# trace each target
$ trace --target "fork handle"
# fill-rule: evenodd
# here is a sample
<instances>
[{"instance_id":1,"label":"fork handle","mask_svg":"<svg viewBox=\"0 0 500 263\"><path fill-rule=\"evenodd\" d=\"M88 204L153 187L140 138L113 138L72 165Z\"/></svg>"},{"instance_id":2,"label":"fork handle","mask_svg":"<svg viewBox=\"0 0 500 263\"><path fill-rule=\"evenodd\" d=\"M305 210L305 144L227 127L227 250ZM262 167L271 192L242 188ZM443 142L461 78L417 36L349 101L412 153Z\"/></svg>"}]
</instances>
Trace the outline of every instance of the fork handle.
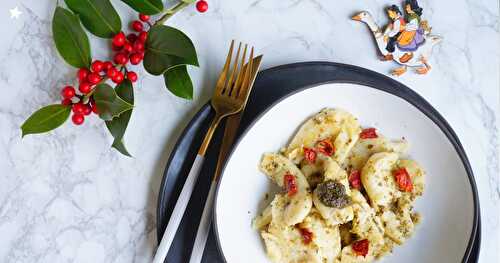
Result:
<instances>
[{"instance_id":1,"label":"fork handle","mask_svg":"<svg viewBox=\"0 0 500 263\"><path fill-rule=\"evenodd\" d=\"M153 260L153 263L163 263L167 255L183 216L193 191L200 171L204 160L204 156L198 154L193 164L179 196L173 211L171 215L167 226Z\"/></svg>"},{"instance_id":2,"label":"fork handle","mask_svg":"<svg viewBox=\"0 0 500 263\"><path fill-rule=\"evenodd\" d=\"M199 149L198 154L199 155L204 156L215 131L219 124L221 120L224 116L216 112L216 114L214 118L213 118L202 143Z\"/></svg>"},{"instance_id":3,"label":"fork handle","mask_svg":"<svg viewBox=\"0 0 500 263\"><path fill-rule=\"evenodd\" d=\"M212 211L214 199L215 192L217 183L217 180L212 180L208 196L205 202L205 204L201 219L198 228L194 245L192 250L190 259L189 263L200 263L202 259L203 254L209 233L211 227Z\"/></svg>"},{"instance_id":4,"label":"fork handle","mask_svg":"<svg viewBox=\"0 0 500 263\"><path fill-rule=\"evenodd\" d=\"M220 114L216 111L216 115L212 120L199 151L181 191L164 233L153 260L153 263L163 263L167 255L183 216L193 191L204 160L204 156L213 135L219 123L224 116Z\"/></svg>"}]
</instances>

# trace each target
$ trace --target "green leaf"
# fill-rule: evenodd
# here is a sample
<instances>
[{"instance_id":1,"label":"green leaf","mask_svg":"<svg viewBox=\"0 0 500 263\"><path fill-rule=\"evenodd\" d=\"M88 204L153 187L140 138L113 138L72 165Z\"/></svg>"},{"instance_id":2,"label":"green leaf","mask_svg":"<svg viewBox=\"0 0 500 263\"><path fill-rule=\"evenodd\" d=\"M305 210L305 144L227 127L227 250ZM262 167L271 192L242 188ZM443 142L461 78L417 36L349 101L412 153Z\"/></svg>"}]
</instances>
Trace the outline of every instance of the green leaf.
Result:
<instances>
[{"instance_id":1,"label":"green leaf","mask_svg":"<svg viewBox=\"0 0 500 263\"><path fill-rule=\"evenodd\" d=\"M70 9L79 16L83 25L93 34L99 37L106 38L112 38L116 34L120 32L122 24L119 16L109 0L65 0L65 2Z\"/></svg>"},{"instance_id":2,"label":"green leaf","mask_svg":"<svg viewBox=\"0 0 500 263\"><path fill-rule=\"evenodd\" d=\"M198 61L196 51L192 42L187 35L186 35L181 31L172 27L161 25L153 26L148 34L148 37L146 43L146 49L144 61L144 67L150 74L159 75L174 67L182 65L191 65L198 66Z\"/></svg>"},{"instance_id":3,"label":"green leaf","mask_svg":"<svg viewBox=\"0 0 500 263\"><path fill-rule=\"evenodd\" d=\"M106 121L106 125L108 129L114 138L113 142L112 147L116 149L121 153L128 156L131 156L127 150L123 142L123 137L125 133L127 127L132 113L132 108L122 113L117 117L114 118L110 121ZM133 106L134 100L133 87L131 81L126 79L115 88L116 94L122 99Z\"/></svg>"},{"instance_id":4,"label":"green leaf","mask_svg":"<svg viewBox=\"0 0 500 263\"><path fill-rule=\"evenodd\" d=\"M111 120L115 117L117 117L124 112L133 108L131 104L118 97L115 91L112 87L107 84L100 84L96 86L94 94L94 100L96 104L99 113L99 117L104 120Z\"/></svg>"},{"instance_id":5,"label":"green leaf","mask_svg":"<svg viewBox=\"0 0 500 263\"><path fill-rule=\"evenodd\" d=\"M181 66L178 66L168 70L164 74L165 83L168 90L169 90L176 96L190 100L193 98L193 86L189 75L187 71L187 67L185 65Z\"/></svg>"},{"instance_id":6,"label":"green leaf","mask_svg":"<svg viewBox=\"0 0 500 263\"><path fill-rule=\"evenodd\" d=\"M134 99L133 86L132 82L128 79L124 79L124 81L118 85L116 86L115 91L118 96L125 101L133 105L134 103Z\"/></svg>"},{"instance_id":7,"label":"green leaf","mask_svg":"<svg viewBox=\"0 0 500 263\"><path fill-rule=\"evenodd\" d=\"M68 118L70 116L71 108L72 107L60 104L55 104L46 106L33 113L21 126L22 133L22 137L29 134L34 134L47 132L51 130L55 129L64 123Z\"/></svg>"},{"instance_id":8,"label":"green leaf","mask_svg":"<svg viewBox=\"0 0 500 263\"><path fill-rule=\"evenodd\" d=\"M120 153L129 157L133 157L132 156L128 151L125 146L123 142L123 140L118 140L120 141L114 140L112 146L114 148L120 152Z\"/></svg>"},{"instance_id":9,"label":"green leaf","mask_svg":"<svg viewBox=\"0 0 500 263\"><path fill-rule=\"evenodd\" d=\"M61 7L57 7L54 14L52 25L53 37L58 51L65 61L72 66L79 68L88 68L91 62L90 44L87 36L83 29L77 16L72 13L68 10Z\"/></svg>"},{"instance_id":10,"label":"green leaf","mask_svg":"<svg viewBox=\"0 0 500 263\"><path fill-rule=\"evenodd\" d=\"M152 15L160 13L163 9L163 5L161 0L121 0L124 2L132 8L138 12L144 14L148 15Z\"/></svg>"},{"instance_id":11,"label":"green leaf","mask_svg":"<svg viewBox=\"0 0 500 263\"><path fill-rule=\"evenodd\" d=\"M115 139L121 139L123 136L127 127L132 111L132 109L129 109L113 119L114 120L106 121L106 125ZM123 100L128 103L132 105L134 104L134 99L132 83L127 79L120 84L116 87L115 91L118 96Z\"/></svg>"},{"instance_id":12,"label":"green leaf","mask_svg":"<svg viewBox=\"0 0 500 263\"><path fill-rule=\"evenodd\" d=\"M182 2L190 4L195 2L198 0L182 0Z\"/></svg>"}]
</instances>

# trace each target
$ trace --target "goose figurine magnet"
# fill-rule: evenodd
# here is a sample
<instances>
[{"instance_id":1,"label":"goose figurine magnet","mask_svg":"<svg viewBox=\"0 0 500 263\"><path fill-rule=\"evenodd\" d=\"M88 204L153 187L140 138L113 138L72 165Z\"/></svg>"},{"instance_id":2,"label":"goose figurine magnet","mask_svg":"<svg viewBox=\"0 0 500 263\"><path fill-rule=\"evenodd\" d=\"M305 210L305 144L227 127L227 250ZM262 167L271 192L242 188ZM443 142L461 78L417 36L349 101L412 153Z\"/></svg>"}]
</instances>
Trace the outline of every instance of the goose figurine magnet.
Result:
<instances>
[{"instance_id":1,"label":"goose figurine magnet","mask_svg":"<svg viewBox=\"0 0 500 263\"><path fill-rule=\"evenodd\" d=\"M405 0L404 5L405 16L404 17L398 6L394 5L389 6L386 10L387 14L391 21L383 30L379 27L369 12L363 11L353 16L353 20L364 22L369 27L373 34L378 47L382 55L381 60L386 61L395 61L403 66L394 69L391 73L394 75L399 76L403 74L407 71L407 67L415 67L418 74L426 74L431 68L428 59L431 55L433 47L441 41L442 37L435 35L431 35L431 28L426 20L421 20L423 10L418 4L417 0Z\"/></svg>"}]
</instances>

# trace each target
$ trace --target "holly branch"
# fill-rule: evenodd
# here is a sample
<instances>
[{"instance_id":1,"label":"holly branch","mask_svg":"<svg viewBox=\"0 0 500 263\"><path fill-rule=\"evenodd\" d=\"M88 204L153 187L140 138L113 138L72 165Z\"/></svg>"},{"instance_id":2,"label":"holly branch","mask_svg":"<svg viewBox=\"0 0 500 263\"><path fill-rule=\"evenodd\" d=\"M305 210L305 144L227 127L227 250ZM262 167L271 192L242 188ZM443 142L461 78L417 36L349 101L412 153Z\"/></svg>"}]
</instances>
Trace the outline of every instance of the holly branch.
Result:
<instances>
[{"instance_id":1,"label":"holly branch","mask_svg":"<svg viewBox=\"0 0 500 263\"><path fill-rule=\"evenodd\" d=\"M61 126L72 114L71 119L75 125L81 125L87 117L93 113L101 118L114 139L112 146L121 153L130 156L123 142L123 138L134 107L134 84L138 79L138 74L130 68L141 63L149 74L163 76L166 88L174 95L189 100L193 98L193 86L187 70L188 65L199 66L195 48L188 36L178 29L164 25L164 22L178 12L192 4L196 0L182 0L166 10L161 0L121 0L139 13L138 18L130 23L131 32L126 34L122 30L121 18L109 0L64 0L67 8L58 5L55 10L52 22L52 28L54 43L61 57L70 65L78 69L76 73L78 89L71 85L67 85L61 89L62 102L46 106L33 113L21 126L23 137L29 134L45 133ZM91 46L85 29L95 36L111 42L111 49L115 52L111 60L92 59ZM201 0L196 3L196 7L199 12L204 12L209 8L206 0ZM151 23L151 15L159 15L159 20Z\"/></svg>"}]
</instances>

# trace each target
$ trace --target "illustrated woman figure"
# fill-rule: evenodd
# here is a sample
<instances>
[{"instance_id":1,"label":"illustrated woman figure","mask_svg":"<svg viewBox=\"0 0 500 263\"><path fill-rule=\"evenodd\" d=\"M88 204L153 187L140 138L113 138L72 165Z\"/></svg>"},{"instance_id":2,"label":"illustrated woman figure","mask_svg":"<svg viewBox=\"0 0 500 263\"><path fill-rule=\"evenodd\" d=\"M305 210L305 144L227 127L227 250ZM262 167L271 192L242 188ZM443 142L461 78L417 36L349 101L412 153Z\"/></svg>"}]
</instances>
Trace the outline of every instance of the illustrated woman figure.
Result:
<instances>
[{"instance_id":1,"label":"illustrated woman figure","mask_svg":"<svg viewBox=\"0 0 500 263\"><path fill-rule=\"evenodd\" d=\"M402 51L407 52L399 60L404 63L410 60L413 56L413 52L417 50L424 42L424 29L420 25L421 17L423 9L419 7L417 0L406 0L404 6L405 11L406 15L406 25L403 32L398 36L397 43L397 47Z\"/></svg>"}]
</instances>

